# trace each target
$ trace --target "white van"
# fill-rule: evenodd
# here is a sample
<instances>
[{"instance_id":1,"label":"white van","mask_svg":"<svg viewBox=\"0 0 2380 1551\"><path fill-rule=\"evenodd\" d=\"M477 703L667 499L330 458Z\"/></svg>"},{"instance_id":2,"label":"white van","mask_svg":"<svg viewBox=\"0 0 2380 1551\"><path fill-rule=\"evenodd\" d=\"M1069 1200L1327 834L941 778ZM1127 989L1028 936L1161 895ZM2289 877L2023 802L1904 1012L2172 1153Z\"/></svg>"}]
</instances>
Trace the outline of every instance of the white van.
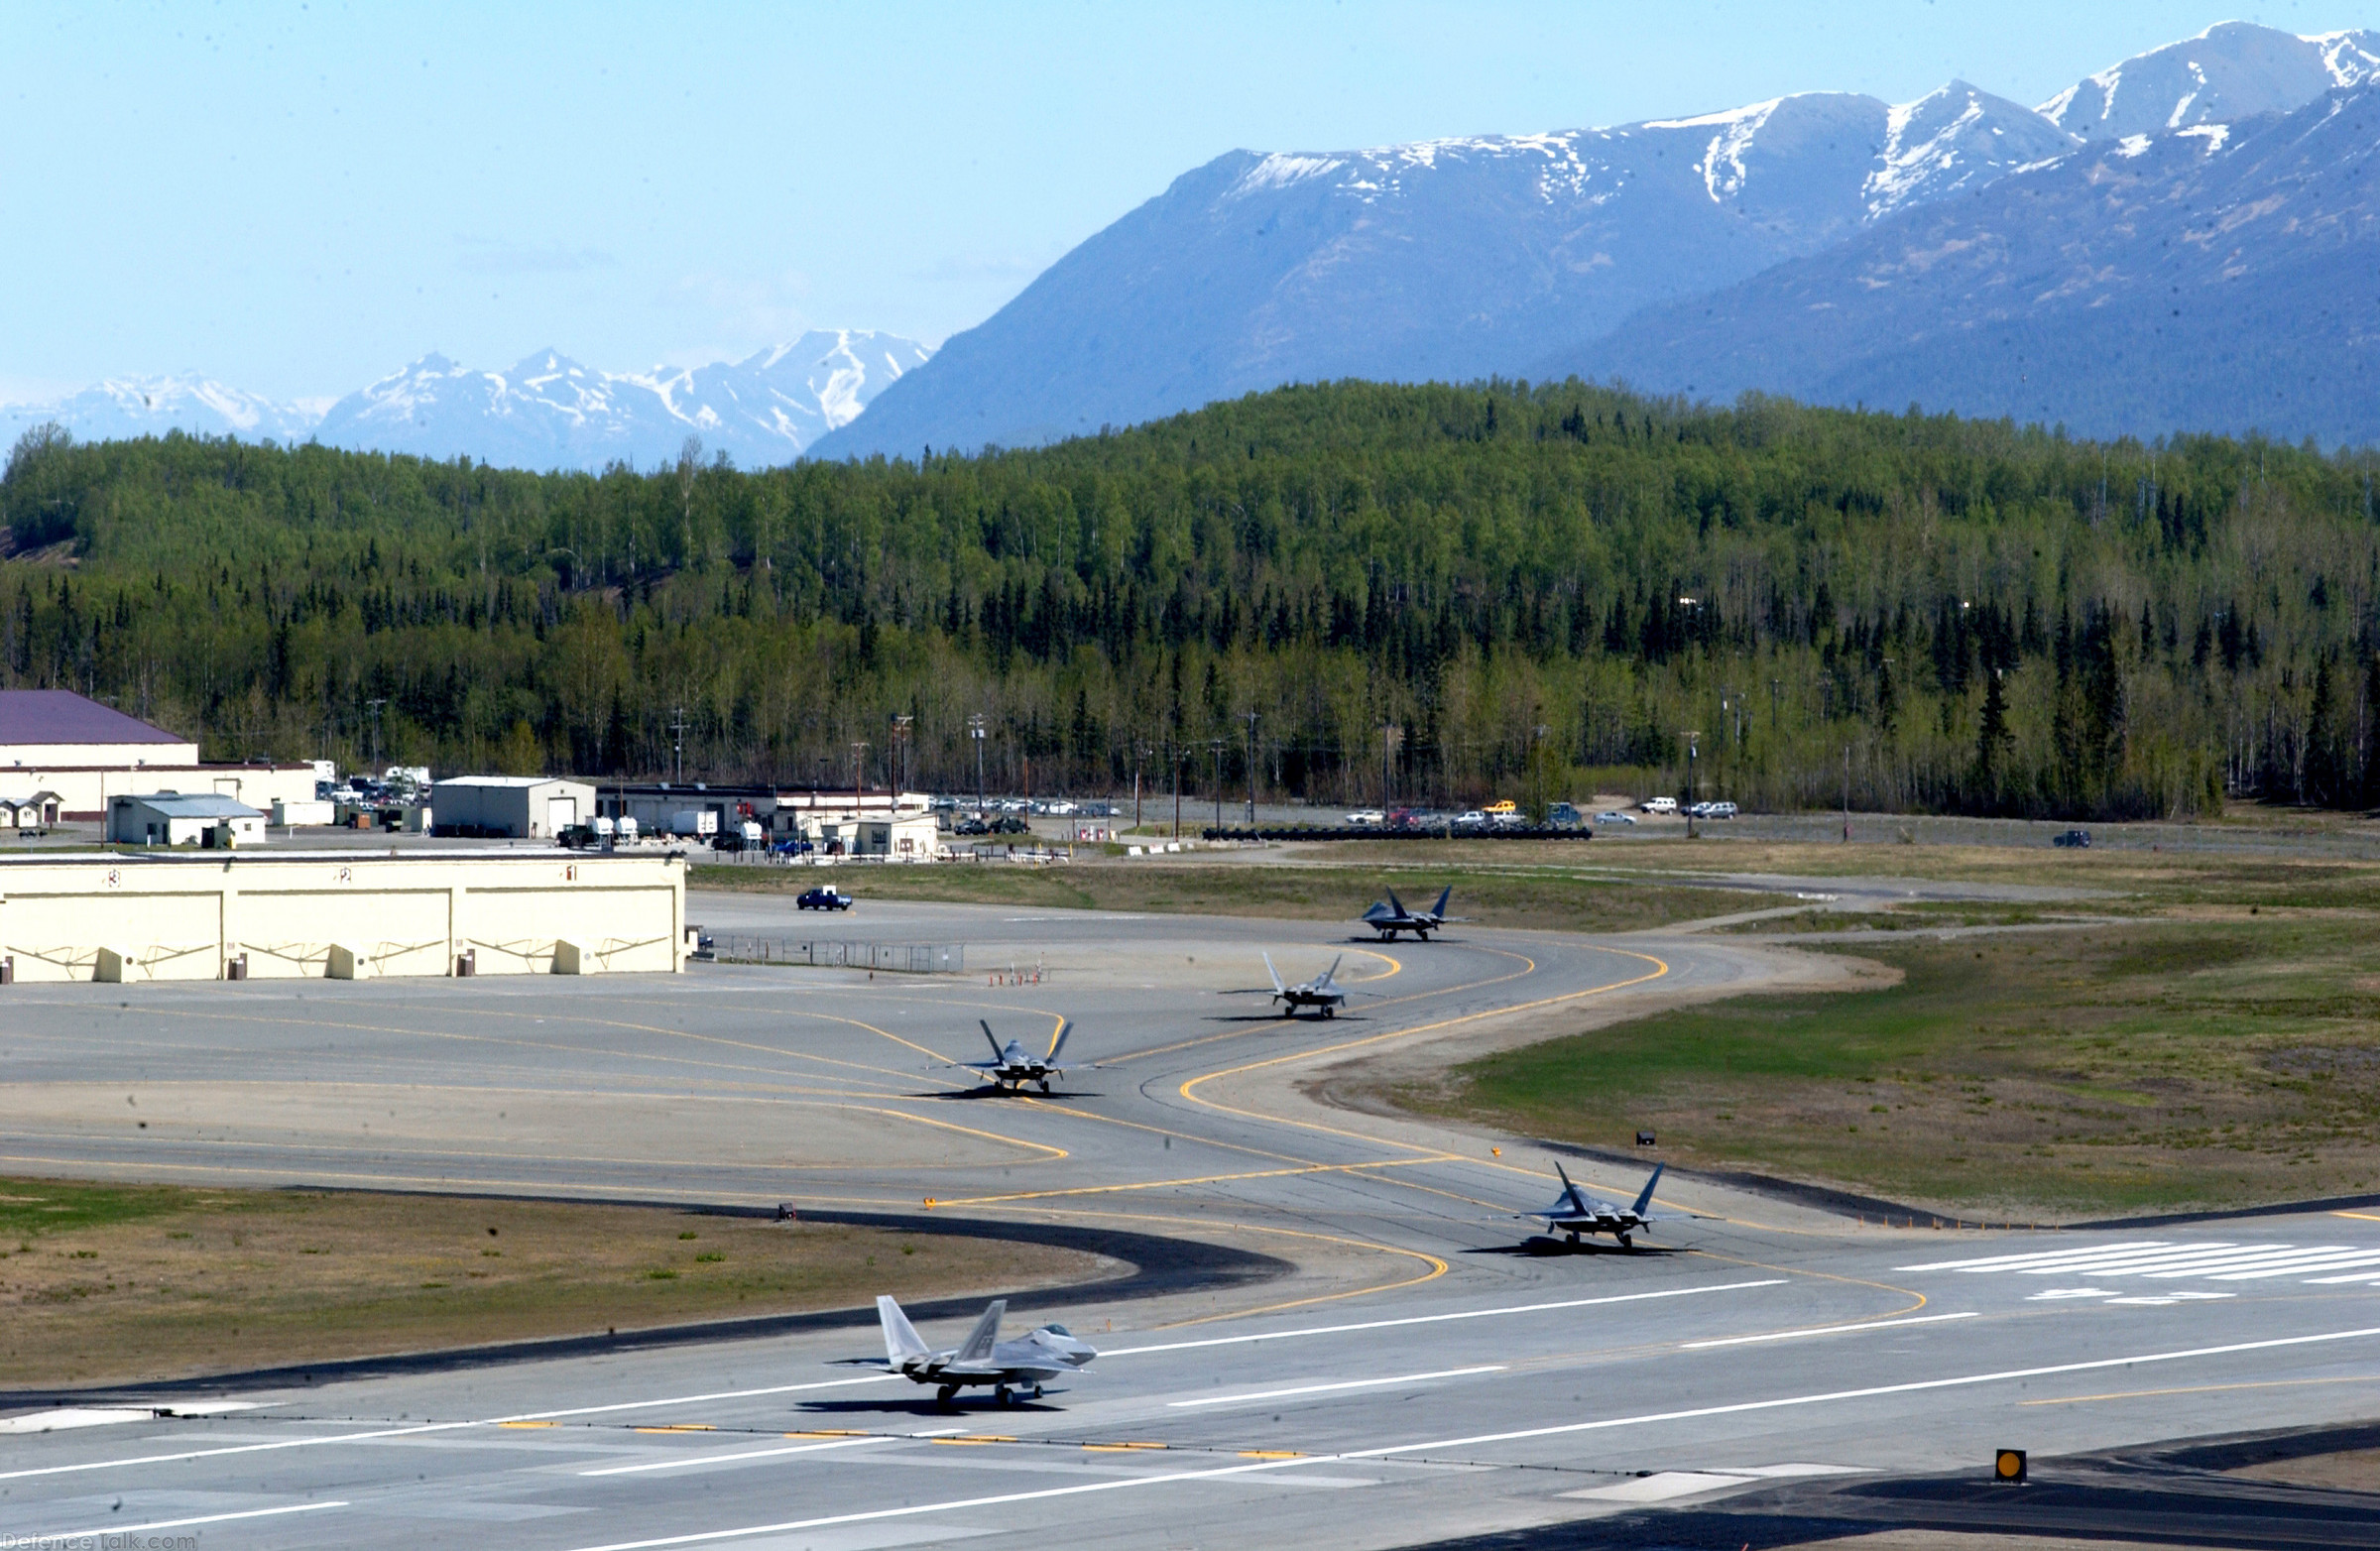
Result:
<instances>
[{"instance_id":1,"label":"white van","mask_svg":"<svg viewBox=\"0 0 2380 1551\"><path fill-rule=\"evenodd\" d=\"M1638 805L1642 811L1652 814L1675 814L1679 808L1675 798L1666 796L1655 796L1644 800Z\"/></svg>"}]
</instances>

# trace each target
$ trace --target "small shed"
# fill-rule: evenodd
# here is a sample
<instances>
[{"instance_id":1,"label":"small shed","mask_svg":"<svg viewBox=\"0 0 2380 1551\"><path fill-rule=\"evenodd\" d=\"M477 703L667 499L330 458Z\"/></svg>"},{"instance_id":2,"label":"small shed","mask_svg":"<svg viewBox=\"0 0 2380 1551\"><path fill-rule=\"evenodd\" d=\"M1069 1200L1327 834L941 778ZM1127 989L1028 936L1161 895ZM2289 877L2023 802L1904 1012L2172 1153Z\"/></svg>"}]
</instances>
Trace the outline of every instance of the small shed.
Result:
<instances>
[{"instance_id":1,"label":"small shed","mask_svg":"<svg viewBox=\"0 0 2380 1551\"><path fill-rule=\"evenodd\" d=\"M0 795L0 828L27 829L46 829L56 826L60 820L61 800L58 792L45 789L19 796Z\"/></svg>"},{"instance_id":2,"label":"small shed","mask_svg":"<svg viewBox=\"0 0 2380 1551\"><path fill-rule=\"evenodd\" d=\"M114 796L108 810L108 840L113 843L225 848L262 843L265 838L265 813L223 794L159 793Z\"/></svg>"},{"instance_id":3,"label":"small shed","mask_svg":"<svg viewBox=\"0 0 2380 1551\"><path fill-rule=\"evenodd\" d=\"M595 787L589 783L557 777L467 776L437 780L431 788L430 806L436 815L435 829L438 834L547 840L595 816Z\"/></svg>"}]
</instances>

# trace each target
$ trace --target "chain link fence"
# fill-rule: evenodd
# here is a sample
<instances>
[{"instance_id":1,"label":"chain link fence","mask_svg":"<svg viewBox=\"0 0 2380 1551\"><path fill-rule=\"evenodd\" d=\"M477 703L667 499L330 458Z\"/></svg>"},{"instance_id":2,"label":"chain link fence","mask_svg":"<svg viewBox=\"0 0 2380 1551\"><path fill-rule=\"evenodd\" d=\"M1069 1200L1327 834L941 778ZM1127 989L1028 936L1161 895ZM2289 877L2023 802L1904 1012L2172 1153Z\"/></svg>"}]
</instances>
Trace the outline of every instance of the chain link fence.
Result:
<instances>
[{"instance_id":1,"label":"chain link fence","mask_svg":"<svg viewBox=\"0 0 2380 1551\"><path fill-rule=\"evenodd\" d=\"M706 932L711 956L720 962L850 968L919 974L965 972L964 944L893 943L814 940L779 936L725 932Z\"/></svg>"}]
</instances>

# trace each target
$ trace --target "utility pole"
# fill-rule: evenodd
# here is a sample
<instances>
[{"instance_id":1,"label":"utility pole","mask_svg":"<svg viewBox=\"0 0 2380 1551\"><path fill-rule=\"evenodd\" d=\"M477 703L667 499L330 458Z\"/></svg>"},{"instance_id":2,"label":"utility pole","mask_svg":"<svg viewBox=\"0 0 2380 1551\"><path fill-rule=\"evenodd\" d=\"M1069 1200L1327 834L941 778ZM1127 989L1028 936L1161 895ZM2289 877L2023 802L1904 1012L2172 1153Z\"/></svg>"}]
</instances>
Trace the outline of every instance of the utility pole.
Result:
<instances>
[{"instance_id":1,"label":"utility pole","mask_svg":"<svg viewBox=\"0 0 2380 1551\"><path fill-rule=\"evenodd\" d=\"M851 745L854 755L855 825L863 801L864 791L864 755L870 745L867 741L855 740Z\"/></svg>"},{"instance_id":2,"label":"utility pole","mask_svg":"<svg viewBox=\"0 0 2380 1551\"><path fill-rule=\"evenodd\" d=\"M1846 744L1844 751L1843 821L1843 843L1850 843L1851 831L1848 809L1848 801L1850 786L1850 746Z\"/></svg>"},{"instance_id":3,"label":"utility pole","mask_svg":"<svg viewBox=\"0 0 2380 1551\"><path fill-rule=\"evenodd\" d=\"M682 705L673 708L673 720L670 725L673 735L673 779L675 783L683 784L683 738L685 727Z\"/></svg>"},{"instance_id":4,"label":"utility pole","mask_svg":"<svg viewBox=\"0 0 2380 1551\"><path fill-rule=\"evenodd\" d=\"M1256 756L1255 731L1258 719L1258 712L1251 710L1245 715L1249 730L1248 812L1249 825L1252 832L1256 824L1255 801L1256 774Z\"/></svg>"},{"instance_id":5,"label":"utility pole","mask_svg":"<svg viewBox=\"0 0 2380 1551\"><path fill-rule=\"evenodd\" d=\"M984 769L985 751L984 745L987 734L985 716L979 713L969 716L967 723L969 734L974 741L977 752L978 772L978 818L984 814L986 801Z\"/></svg>"},{"instance_id":6,"label":"utility pole","mask_svg":"<svg viewBox=\"0 0 2380 1551\"><path fill-rule=\"evenodd\" d=\"M376 778L380 773L380 721L381 709L387 702L384 697L369 699L366 703L372 717L371 773Z\"/></svg>"},{"instance_id":7,"label":"utility pole","mask_svg":"<svg viewBox=\"0 0 2380 1551\"><path fill-rule=\"evenodd\" d=\"M910 785L909 754L913 714L894 714L892 718L893 740L899 752L900 786L904 789Z\"/></svg>"},{"instance_id":8,"label":"utility pole","mask_svg":"<svg viewBox=\"0 0 2380 1551\"><path fill-rule=\"evenodd\" d=\"M1181 791L1180 773L1185 752L1174 745L1169 734L1168 757L1172 779L1173 814L1172 835L1178 843L1181 831Z\"/></svg>"},{"instance_id":9,"label":"utility pole","mask_svg":"<svg viewBox=\"0 0 2380 1551\"><path fill-rule=\"evenodd\" d=\"M1143 764L1154 752L1153 747L1136 739L1133 746L1134 758L1133 782L1134 810L1133 827L1136 832L1142 825L1142 806L1141 773Z\"/></svg>"},{"instance_id":10,"label":"utility pole","mask_svg":"<svg viewBox=\"0 0 2380 1551\"><path fill-rule=\"evenodd\" d=\"M1542 826L1546 823L1547 807L1545 788L1543 747L1551 728L1540 723L1532 728L1531 763L1534 792L1530 817L1533 824Z\"/></svg>"}]
</instances>

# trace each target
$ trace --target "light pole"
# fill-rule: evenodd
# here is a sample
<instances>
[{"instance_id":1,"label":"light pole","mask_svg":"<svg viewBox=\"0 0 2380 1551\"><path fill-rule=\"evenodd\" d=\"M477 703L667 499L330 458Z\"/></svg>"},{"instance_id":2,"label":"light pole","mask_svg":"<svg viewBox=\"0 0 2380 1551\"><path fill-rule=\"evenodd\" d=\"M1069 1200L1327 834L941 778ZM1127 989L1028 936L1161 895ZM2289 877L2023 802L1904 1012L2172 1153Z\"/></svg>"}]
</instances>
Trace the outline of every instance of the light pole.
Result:
<instances>
[{"instance_id":1,"label":"light pole","mask_svg":"<svg viewBox=\"0 0 2380 1551\"><path fill-rule=\"evenodd\" d=\"M1135 739L1133 747L1134 764L1133 773L1134 815L1133 822L1134 831L1140 830L1142 823L1142 788L1141 781L1142 766L1154 751L1150 746Z\"/></svg>"},{"instance_id":2,"label":"light pole","mask_svg":"<svg viewBox=\"0 0 2380 1551\"><path fill-rule=\"evenodd\" d=\"M1209 740L1214 766L1215 776L1214 793L1215 815L1215 829L1221 830L1221 804L1223 792L1223 782L1221 773L1221 755L1227 742L1219 736Z\"/></svg>"},{"instance_id":3,"label":"light pole","mask_svg":"<svg viewBox=\"0 0 2380 1551\"><path fill-rule=\"evenodd\" d=\"M1249 827L1253 831L1256 821L1255 806L1256 761L1255 731L1259 714L1252 710L1245 714L1249 730L1248 812Z\"/></svg>"},{"instance_id":4,"label":"light pole","mask_svg":"<svg viewBox=\"0 0 2380 1551\"><path fill-rule=\"evenodd\" d=\"M1698 754L1699 732L1690 731L1685 734L1689 741L1689 764L1686 790L1687 839L1691 840L1696 838L1694 807L1696 786L1696 765Z\"/></svg>"},{"instance_id":5,"label":"light pole","mask_svg":"<svg viewBox=\"0 0 2380 1551\"><path fill-rule=\"evenodd\" d=\"M1551 729L1547 725L1539 724L1532 728L1531 763L1533 791L1531 821L1540 826L1545 825L1547 814L1542 749Z\"/></svg>"},{"instance_id":6,"label":"light pole","mask_svg":"<svg viewBox=\"0 0 2380 1551\"><path fill-rule=\"evenodd\" d=\"M913 714L892 714L892 719L893 741L899 752L900 785L904 790L910 784L909 752L911 729L914 719Z\"/></svg>"},{"instance_id":7,"label":"light pole","mask_svg":"<svg viewBox=\"0 0 2380 1551\"><path fill-rule=\"evenodd\" d=\"M386 697L369 699L366 703L372 717L371 770L376 778L380 773L380 709L387 703Z\"/></svg>"},{"instance_id":8,"label":"light pole","mask_svg":"<svg viewBox=\"0 0 2380 1551\"><path fill-rule=\"evenodd\" d=\"M675 783L683 784L683 737L685 726L682 706L673 707L673 720L671 724L673 735L673 779Z\"/></svg>"},{"instance_id":9,"label":"light pole","mask_svg":"<svg viewBox=\"0 0 2380 1551\"><path fill-rule=\"evenodd\" d=\"M1173 816L1172 831L1174 840L1178 842L1181 832L1181 767L1187 752L1175 746L1169 735L1168 758L1172 779Z\"/></svg>"},{"instance_id":10,"label":"light pole","mask_svg":"<svg viewBox=\"0 0 2380 1551\"><path fill-rule=\"evenodd\" d=\"M969 735L974 741L977 752L978 774L978 801L977 814L979 818L984 814L986 801L984 766L985 759L986 717L979 713L969 716L967 723Z\"/></svg>"},{"instance_id":11,"label":"light pole","mask_svg":"<svg viewBox=\"0 0 2380 1551\"><path fill-rule=\"evenodd\" d=\"M1851 832L1848 808L1848 801L1850 786L1850 746L1846 744L1844 751L1843 819L1843 843L1850 843Z\"/></svg>"}]
</instances>

